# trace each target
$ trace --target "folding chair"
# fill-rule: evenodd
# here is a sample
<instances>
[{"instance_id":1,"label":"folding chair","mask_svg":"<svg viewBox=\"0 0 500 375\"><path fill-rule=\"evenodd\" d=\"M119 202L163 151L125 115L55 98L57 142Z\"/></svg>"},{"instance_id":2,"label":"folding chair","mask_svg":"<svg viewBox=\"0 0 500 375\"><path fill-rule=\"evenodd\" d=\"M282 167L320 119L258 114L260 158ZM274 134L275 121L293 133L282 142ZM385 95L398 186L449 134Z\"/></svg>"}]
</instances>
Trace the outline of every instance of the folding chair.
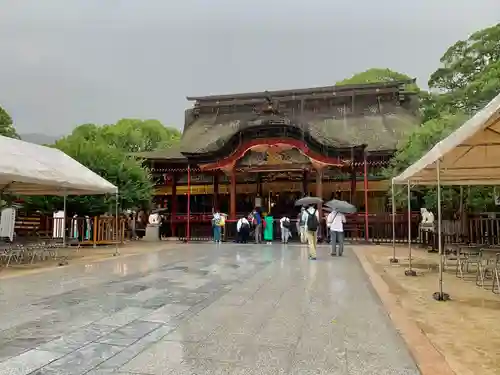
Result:
<instances>
[{"instance_id":1,"label":"folding chair","mask_svg":"<svg viewBox=\"0 0 500 375\"><path fill-rule=\"evenodd\" d=\"M482 251L480 247L468 247L466 248L462 247L458 250L456 272L456 276L464 280L464 273L468 273L470 265L477 265L481 262Z\"/></svg>"},{"instance_id":2,"label":"folding chair","mask_svg":"<svg viewBox=\"0 0 500 375\"><path fill-rule=\"evenodd\" d=\"M492 272L493 273L492 292L496 294L500 293L500 253L496 253L495 261Z\"/></svg>"},{"instance_id":3,"label":"folding chair","mask_svg":"<svg viewBox=\"0 0 500 375\"><path fill-rule=\"evenodd\" d=\"M476 282L476 286L480 286L484 288L485 282L485 281L490 275L492 276L494 271L494 267L497 265L491 263L492 259L487 256L487 253L483 252L482 257L478 264L477 263Z\"/></svg>"}]
</instances>

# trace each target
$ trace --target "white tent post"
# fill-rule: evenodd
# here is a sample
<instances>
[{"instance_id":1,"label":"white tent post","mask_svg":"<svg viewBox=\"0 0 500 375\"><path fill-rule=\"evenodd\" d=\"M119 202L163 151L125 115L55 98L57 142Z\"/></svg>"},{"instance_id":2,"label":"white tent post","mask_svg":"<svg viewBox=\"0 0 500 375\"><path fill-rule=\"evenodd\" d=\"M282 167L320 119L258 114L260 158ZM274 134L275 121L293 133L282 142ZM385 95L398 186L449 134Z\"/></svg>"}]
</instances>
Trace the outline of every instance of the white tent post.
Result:
<instances>
[{"instance_id":1,"label":"white tent post","mask_svg":"<svg viewBox=\"0 0 500 375\"><path fill-rule=\"evenodd\" d=\"M119 243L118 245L119 237L119 228L118 209L118 197L119 199L118 192L115 195L115 241L115 251L114 256L119 255Z\"/></svg>"},{"instance_id":2,"label":"white tent post","mask_svg":"<svg viewBox=\"0 0 500 375\"><path fill-rule=\"evenodd\" d=\"M408 242L409 264L409 268L405 271L405 275L408 276L416 276L416 272L412 269L412 253L411 234L412 236L411 229L411 189L410 182L408 179L407 188L407 194L408 216Z\"/></svg>"},{"instance_id":3,"label":"white tent post","mask_svg":"<svg viewBox=\"0 0 500 375\"><path fill-rule=\"evenodd\" d=\"M62 237L63 244L63 248L67 247L66 246L66 226L67 208L67 194L65 193L63 197L63 223L62 232L63 239Z\"/></svg>"},{"instance_id":4,"label":"white tent post","mask_svg":"<svg viewBox=\"0 0 500 375\"><path fill-rule=\"evenodd\" d=\"M393 255L391 259L390 258L390 263L398 263L399 261L396 257L396 246L395 241L396 237L395 230L395 219L396 213L395 198L394 183L392 180L391 188L391 192L392 218L392 237Z\"/></svg>"},{"instance_id":5,"label":"white tent post","mask_svg":"<svg viewBox=\"0 0 500 375\"><path fill-rule=\"evenodd\" d=\"M439 291L433 294L433 298L438 301L445 301L449 299L449 294L443 292L443 260L442 237L442 233L441 223L442 219L441 206L441 197L440 164L440 159L438 158L436 162L437 184L437 199L438 221L438 238L439 260Z\"/></svg>"}]
</instances>

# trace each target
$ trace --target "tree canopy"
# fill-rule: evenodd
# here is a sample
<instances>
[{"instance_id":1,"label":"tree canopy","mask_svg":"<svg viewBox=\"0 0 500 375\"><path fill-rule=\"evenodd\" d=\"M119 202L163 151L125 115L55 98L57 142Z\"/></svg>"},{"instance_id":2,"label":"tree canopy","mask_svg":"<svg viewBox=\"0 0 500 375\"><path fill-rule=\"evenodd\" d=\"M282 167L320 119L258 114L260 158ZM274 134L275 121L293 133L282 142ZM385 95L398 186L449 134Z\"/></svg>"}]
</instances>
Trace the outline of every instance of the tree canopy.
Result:
<instances>
[{"instance_id":1,"label":"tree canopy","mask_svg":"<svg viewBox=\"0 0 500 375\"><path fill-rule=\"evenodd\" d=\"M405 168L414 162L437 143L461 125L471 116L495 97L500 91L500 24L473 33L467 40L457 42L446 51L440 60L442 65L431 76L429 80L429 86L434 92L420 92L423 123L419 128L414 131L400 147L393 158L390 167L384 172L388 177L397 175ZM492 187L478 187L467 188L464 195L465 203L471 209L476 211L495 210ZM445 213L451 214L457 212L460 204L458 188L443 187L443 206ZM437 202L436 190L427 188L418 188L427 208L435 209ZM399 191L398 198L395 204L400 204L407 199L404 191Z\"/></svg>"},{"instance_id":2,"label":"tree canopy","mask_svg":"<svg viewBox=\"0 0 500 375\"><path fill-rule=\"evenodd\" d=\"M122 209L126 209L142 207L147 208L150 202L153 191L153 185L149 171L141 162L129 154L134 152L147 151L169 147L180 140L180 133L177 129L165 127L157 120L122 119L115 124L100 126L93 124L86 124L76 127L71 134L58 140L53 146L61 150L118 187L120 194L119 204ZM67 202L68 211L82 215L98 215L110 210L115 197L84 196L82 197L70 197ZM43 197L33 197L25 199L26 203L30 208L48 212L62 208L62 202L61 198Z\"/></svg>"},{"instance_id":3,"label":"tree canopy","mask_svg":"<svg viewBox=\"0 0 500 375\"><path fill-rule=\"evenodd\" d=\"M13 121L10 115L0 106L0 135L12 138L20 139L20 138L15 129L13 123Z\"/></svg>"},{"instance_id":4,"label":"tree canopy","mask_svg":"<svg viewBox=\"0 0 500 375\"><path fill-rule=\"evenodd\" d=\"M436 97L443 107L450 111L462 111L468 113L474 113L486 105L500 90L500 23L474 33L466 40L460 40L451 46L440 59L442 66L431 75L428 83L430 88L439 90L440 95Z\"/></svg>"},{"instance_id":5,"label":"tree canopy","mask_svg":"<svg viewBox=\"0 0 500 375\"><path fill-rule=\"evenodd\" d=\"M109 145L128 153L148 151L167 148L178 142L180 139L181 134L177 129L164 126L157 120L121 119L116 124L99 126L94 124L87 124L81 125L74 129L72 133L64 138L69 141L73 139L81 139L91 141L101 141Z\"/></svg>"}]
</instances>

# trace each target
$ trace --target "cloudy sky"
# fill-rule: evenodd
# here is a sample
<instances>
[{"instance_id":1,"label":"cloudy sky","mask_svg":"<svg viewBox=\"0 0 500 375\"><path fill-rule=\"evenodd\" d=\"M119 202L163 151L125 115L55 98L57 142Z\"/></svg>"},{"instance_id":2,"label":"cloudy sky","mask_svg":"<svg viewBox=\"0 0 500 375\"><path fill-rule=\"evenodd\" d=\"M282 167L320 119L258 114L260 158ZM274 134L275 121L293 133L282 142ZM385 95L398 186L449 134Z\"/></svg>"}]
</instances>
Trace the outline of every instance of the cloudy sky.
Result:
<instances>
[{"instance_id":1,"label":"cloudy sky","mask_svg":"<svg viewBox=\"0 0 500 375\"><path fill-rule=\"evenodd\" d=\"M247 0L0 0L0 104L11 113L19 131L59 135L82 123L111 123L123 117L156 118L167 124L181 128L187 95L195 95L327 85L370 67L388 67L416 77L424 88L429 74L438 67L440 57L449 45L473 32L500 21L500 0L306 0Z\"/></svg>"}]
</instances>

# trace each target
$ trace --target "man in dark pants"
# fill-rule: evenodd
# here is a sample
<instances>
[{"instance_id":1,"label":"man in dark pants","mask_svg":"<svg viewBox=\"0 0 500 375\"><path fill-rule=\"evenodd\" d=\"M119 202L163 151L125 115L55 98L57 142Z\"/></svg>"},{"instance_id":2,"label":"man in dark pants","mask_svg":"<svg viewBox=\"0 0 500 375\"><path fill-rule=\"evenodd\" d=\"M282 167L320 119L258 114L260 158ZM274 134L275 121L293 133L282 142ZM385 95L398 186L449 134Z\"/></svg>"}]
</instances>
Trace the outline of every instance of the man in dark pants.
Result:
<instances>
[{"instance_id":1,"label":"man in dark pants","mask_svg":"<svg viewBox=\"0 0 500 375\"><path fill-rule=\"evenodd\" d=\"M250 231L250 224L247 218L243 217L238 220L237 225L237 230L238 234L237 241L239 243L247 243Z\"/></svg>"},{"instance_id":2,"label":"man in dark pants","mask_svg":"<svg viewBox=\"0 0 500 375\"><path fill-rule=\"evenodd\" d=\"M262 218L260 214L259 210L255 209L253 213L254 223L255 239L255 243L257 243L258 244L262 242Z\"/></svg>"}]
</instances>

